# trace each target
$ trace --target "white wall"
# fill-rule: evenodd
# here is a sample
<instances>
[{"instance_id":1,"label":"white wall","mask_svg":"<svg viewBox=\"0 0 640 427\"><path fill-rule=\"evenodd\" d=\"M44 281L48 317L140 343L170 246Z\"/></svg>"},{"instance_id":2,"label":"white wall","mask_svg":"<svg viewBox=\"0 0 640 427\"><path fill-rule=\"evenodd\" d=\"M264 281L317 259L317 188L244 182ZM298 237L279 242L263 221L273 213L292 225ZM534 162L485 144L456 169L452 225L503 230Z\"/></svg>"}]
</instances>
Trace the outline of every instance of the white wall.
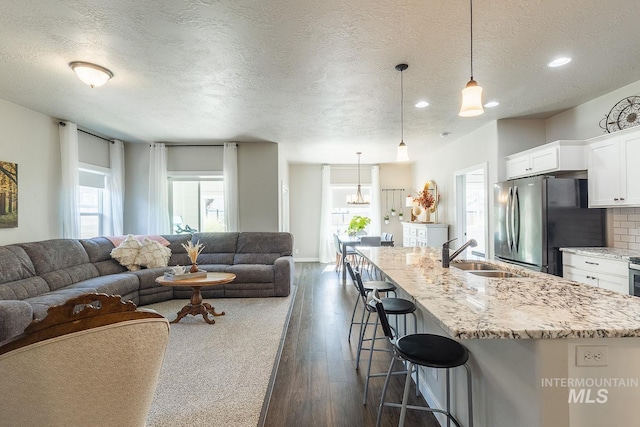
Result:
<instances>
[{"instance_id":1,"label":"white wall","mask_svg":"<svg viewBox=\"0 0 640 427\"><path fill-rule=\"evenodd\" d=\"M546 141L549 142L561 139L578 139L583 140L592 138L601 135L606 132L599 125L601 119L605 117L617 102L626 97L640 94L640 80L628 85L558 114L546 120Z\"/></svg>"},{"instance_id":2,"label":"white wall","mask_svg":"<svg viewBox=\"0 0 640 427\"><path fill-rule=\"evenodd\" d=\"M438 209L438 223L449 224L449 239L456 236L455 184L454 173L487 162L488 166L488 183L492 184L498 181L498 127L496 122L494 121L459 139L452 141L435 152L423 154L418 158L413 167L413 187L421 189L427 181L432 180L436 183L440 196L440 203ZM489 218L492 218L493 193L489 191ZM489 221L490 253L493 253L492 233L492 221ZM455 242L454 248L464 242Z\"/></svg>"},{"instance_id":3,"label":"white wall","mask_svg":"<svg viewBox=\"0 0 640 427\"><path fill-rule=\"evenodd\" d=\"M297 260L307 261L318 260L319 256L319 238L322 180L322 165L314 164L290 164L289 169L290 187L290 219L291 231L294 236L294 255Z\"/></svg>"},{"instance_id":4,"label":"white wall","mask_svg":"<svg viewBox=\"0 0 640 427\"><path fill-rule=\"evenodd\" d=\"M498 155L497 169L498 171L498 181L503 181L507 179L506 164L505 157L543 144L545 143L545 120L521 119L503 119L497 121Z\"/></svg>"},{"instance_id":5,"label":"white wall","mask_svg":"<svg viewBox=\"0 0 640 427\"><path fill-rule=\"evenodd\" d=\"M0 245L41 240L61 237L61 220L59 198L61 186L60 153L59 143L58 120L0 99L0 127L2 131L0 142L0 160L18 164L18 227L0 229Z\"/></svg>"},{"instance_id":6,"label":"white wall","mask_svg":"<svg viewBox=\"0 0 640 427\"><path fill-rule=\"evenodd\" d=\"M150 155L149 150L150 145L145 143L125 143L125 187L124 210L124 217L123 230L125 234L145 234L148 228L147 224L148 204Z\"/></svg>"},{"instance_id":7,"label":"white wall","mask_svg":"<svg viewBox=\"0 0 640 427\"><path fill-rule=\"evenodd\" d=\"M395 205L398 213L402 210L404 217L403 221L410 221L410 209L404 206L406 196L410 194L412 190L415 191L412 184L412 178L413 164L396 163L380 164L380 183L381 189L404 189L407 191L401 192L396 192L395 196L396 200ZM402 225L397 216L390 216L390 220L389 224L384 224L384 219L382 221L381 231L393 234L394 243L397 247L402 245ZM386 199L385 192L382 192L381 207L381 218L384 218ZM391 209L391 198L389 200L389 209ZM389 192L389 199L390 197L393 192Z\"/></svg>"}]
</instances>

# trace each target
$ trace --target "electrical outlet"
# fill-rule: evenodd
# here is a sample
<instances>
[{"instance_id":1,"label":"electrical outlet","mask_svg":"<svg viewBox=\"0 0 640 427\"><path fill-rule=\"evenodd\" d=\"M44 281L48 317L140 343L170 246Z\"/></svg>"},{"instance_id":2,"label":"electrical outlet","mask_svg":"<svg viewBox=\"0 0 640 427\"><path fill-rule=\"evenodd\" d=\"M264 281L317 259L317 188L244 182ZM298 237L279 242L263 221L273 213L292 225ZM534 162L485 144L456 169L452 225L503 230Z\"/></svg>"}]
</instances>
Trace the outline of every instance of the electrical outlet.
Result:
<instances>
[{"instance_id":1,"label":"electrical outlet","mask_svg":"<svg viewBox=\"0 0 640 427\"><path fill-rule=\"evenodd\" d=\"M608 350L607 346L576 346L576 366L608 366Z\"/></svg>"}]
</instances>

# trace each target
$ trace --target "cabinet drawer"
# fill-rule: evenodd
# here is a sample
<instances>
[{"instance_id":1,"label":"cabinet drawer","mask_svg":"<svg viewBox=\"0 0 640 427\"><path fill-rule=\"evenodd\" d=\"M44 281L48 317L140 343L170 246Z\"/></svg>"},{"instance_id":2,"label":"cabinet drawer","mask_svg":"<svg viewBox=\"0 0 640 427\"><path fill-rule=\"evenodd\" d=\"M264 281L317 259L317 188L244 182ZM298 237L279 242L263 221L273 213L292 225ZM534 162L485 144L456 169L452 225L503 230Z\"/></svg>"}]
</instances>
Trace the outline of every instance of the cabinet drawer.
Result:
<instances>
[{"instance_id":1,"label":"cabinet drawer","mask_svg":"<svg viewBox=\"0 0 640 427\"><path fill-rule=\"evenodd\" d=\"M604 274L608 274L626 277L628 278L628 263L629 262L602 258L580 255L564 252L563 253L563 264L576 268Z\"/></svg>"},{"instance_id":2,"label":"cabinet drawer","mask_svg":"<svg viewBox=\"0 0 640 427\"><path fill-rule=\"evenodd\" d=\"M417 233L418 230L416 228L412 227L408 229L409 233L410 236L415 237L416 237Z\"/></svg>"},{"instance_id":3,"label":"cabinet drawer","mask_svg":"<svg viewBox=\"0 0 640 427\"><path fill-rule=\"evenodd\" d=\"M426 239L427 235L427 230L425 229L421 229L417 230L417 237L422 239Z\"/></svg>"},{"instance_id":4,"label":"cabinet drawer","mask_svg":"<svg viewBox=\"0 0 640 427\"><path fill-rule=\"evenodd\" d=\"M598 275L598 287L621 293L625 294L629 294L629 280L619 276L615 276L602 274L603 275Z\"/></svg>"},{"instance_id":5,"label":"cabinet drawer","mask_svg":"<svg viewBox=\"0 0 640 427\"><path fill-rule=\"evenodd\" d=\"M563 276L565 279L574 281L592 286L597 287L597 278L590 272L580 269L574 268L570 266L565 265L563 268Z\"/></svg>"}]
</instances>

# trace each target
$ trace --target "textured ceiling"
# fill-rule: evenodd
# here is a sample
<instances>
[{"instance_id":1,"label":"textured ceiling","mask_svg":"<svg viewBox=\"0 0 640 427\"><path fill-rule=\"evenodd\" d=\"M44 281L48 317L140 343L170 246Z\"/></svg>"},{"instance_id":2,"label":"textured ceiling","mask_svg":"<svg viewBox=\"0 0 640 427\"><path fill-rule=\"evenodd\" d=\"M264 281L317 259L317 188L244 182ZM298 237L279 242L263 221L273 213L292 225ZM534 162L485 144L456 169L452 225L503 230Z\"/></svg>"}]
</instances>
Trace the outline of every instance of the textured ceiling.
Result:
<instances>
[{"instance_id":1,"label":"textured ceiling","mask_svg":"<svg viewBox=\"0 0 640 427\"><path fill-rule=\"evenodd\" d=\"M404 73L405 140L409 149L446 143L438 134L448 130L455 139L496 118L529 116L545 117L640 79L640 37L636 36L640 10L627 1L615 0L475 0L474 5L474 77L485 90L485 101L497 99L501 105L476 118L458 118L460 92L469 78L469 3L464 0L211 0L189 1L165 0L0 0L0 98L52 116L76 122L80 127L130 142L274 141L282 144L291 161L310 162L355 163L355 151L363 151L362 163L393 161L400 138L400 74L394 66L404 61L410 65ZM109 68L115 75L104 87L92 89L80 82L67 65L72 61L90 61ZM574 58L569 65L554 70L545 63L562 54ZM432 104L424 110L412 106L422 98Z\"/></svg>"}]
</instances>

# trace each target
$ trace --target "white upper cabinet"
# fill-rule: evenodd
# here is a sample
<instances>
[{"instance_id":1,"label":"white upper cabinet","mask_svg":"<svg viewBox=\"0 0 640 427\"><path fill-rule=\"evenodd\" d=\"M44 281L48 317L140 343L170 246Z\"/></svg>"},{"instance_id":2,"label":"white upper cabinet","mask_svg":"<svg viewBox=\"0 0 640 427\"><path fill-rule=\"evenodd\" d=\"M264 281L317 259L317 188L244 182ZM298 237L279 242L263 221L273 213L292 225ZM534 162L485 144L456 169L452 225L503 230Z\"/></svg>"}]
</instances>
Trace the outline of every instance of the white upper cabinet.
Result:
<instances>
[{"instance_id":1,"label":"white upper cabinet","mask_svg":"<svg viewBox=\"0 0 640 427\"><path fill-rule=\"evenodd\" d=\"M530 176L559 171L577 171L587 169L586 157L584 151L584 142L572 140L559 140L515 154L506 157L508 179Z\"/></svg>"},{"instance_id":2,"label":"white upper cabinet","mask_svg":"<svg viewBox=\"0 0 640 427\"><path fill-rule=\"evenodd\" d=\"M631 129L595 138L588 141L589 207L598 207L640 206L640 169L637 164L640 159L640 129Z\"/></svg>"}]
</instances>

